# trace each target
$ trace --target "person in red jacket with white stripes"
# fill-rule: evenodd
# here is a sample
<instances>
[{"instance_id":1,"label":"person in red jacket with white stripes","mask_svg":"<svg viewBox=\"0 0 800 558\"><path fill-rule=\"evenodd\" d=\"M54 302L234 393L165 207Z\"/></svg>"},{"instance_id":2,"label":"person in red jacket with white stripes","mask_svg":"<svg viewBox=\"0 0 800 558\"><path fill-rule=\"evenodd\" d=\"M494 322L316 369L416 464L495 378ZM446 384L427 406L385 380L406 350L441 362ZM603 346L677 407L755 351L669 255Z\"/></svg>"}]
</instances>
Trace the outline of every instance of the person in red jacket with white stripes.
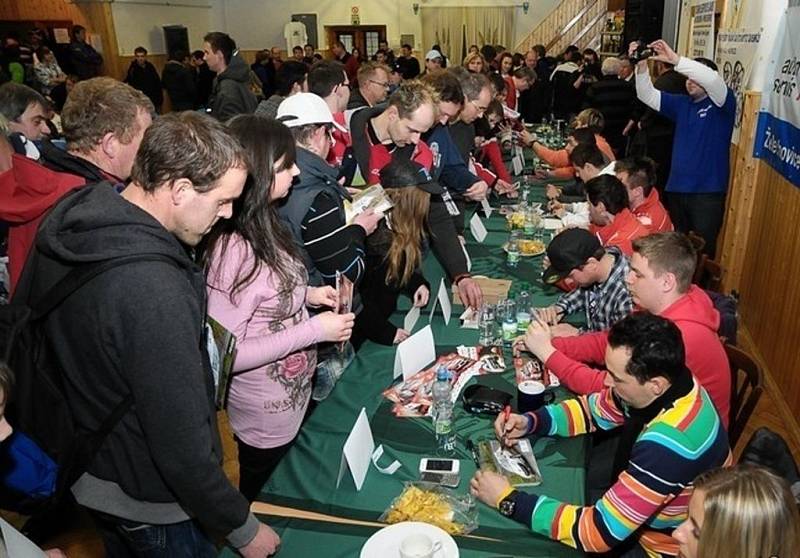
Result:
<instances>
[{"instance_id":1,"label":"person in red jacket with white stripes","mask_svg":"<svg viewBox=\"0 0 800 558\"><path fill-rule=\"evenodd\" d=\"M614 169L615 174L626 187L629 199L629 208L639 221L652 232L666 232L674 230L674 226L666 209L661 202L658 191L654 186L656 182L656 172L654 160L646 157L631 157L616 162Z\"/></svg>"}]
</instances>

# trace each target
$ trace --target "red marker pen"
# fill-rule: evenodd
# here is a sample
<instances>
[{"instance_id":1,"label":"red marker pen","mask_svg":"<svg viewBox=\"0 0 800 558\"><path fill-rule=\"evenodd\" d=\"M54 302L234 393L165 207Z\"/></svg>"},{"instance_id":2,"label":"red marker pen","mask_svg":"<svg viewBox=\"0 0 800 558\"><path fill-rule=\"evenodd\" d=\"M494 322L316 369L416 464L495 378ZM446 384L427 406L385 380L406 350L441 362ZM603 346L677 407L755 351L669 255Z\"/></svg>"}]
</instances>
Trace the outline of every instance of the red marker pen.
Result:
<instances>
[{"instance_id":1,"label":"red marker pen","mask_svg":"<svg viewBox=\"0 0 800 558\"><path fill-rule=\"evenodd\" d=\"M511 413L511 409L510 405L506 405L503 411L504 425L503 442L507 441L506 440L506 435L508 431L508 422Z\"/></svg>"}]
</instances>

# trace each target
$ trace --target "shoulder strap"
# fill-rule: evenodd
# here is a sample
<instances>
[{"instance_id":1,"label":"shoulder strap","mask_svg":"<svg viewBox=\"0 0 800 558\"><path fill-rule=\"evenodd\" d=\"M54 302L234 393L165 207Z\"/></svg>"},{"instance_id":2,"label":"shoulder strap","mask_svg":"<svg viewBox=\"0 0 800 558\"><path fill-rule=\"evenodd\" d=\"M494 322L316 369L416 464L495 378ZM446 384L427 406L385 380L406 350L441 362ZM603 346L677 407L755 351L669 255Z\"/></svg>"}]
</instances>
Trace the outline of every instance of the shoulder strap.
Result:
<instances>
[{"instance_id":1,"label":"shoulder strap","mask_svg":"<svg viewBox=\"0 0 800 558\"><path fill-rule=\"evenodd\" d=\"M174 264L174 260L166 255L154 253L145 253L109 259L93 264L80 266L72 270L60 281L42 296L32 307L32 314L31 319L37 320L42 318L51 312L79 288L94 278L114 268L132 263L144 261L162 261Z\"/></svg>"}]
</instances>

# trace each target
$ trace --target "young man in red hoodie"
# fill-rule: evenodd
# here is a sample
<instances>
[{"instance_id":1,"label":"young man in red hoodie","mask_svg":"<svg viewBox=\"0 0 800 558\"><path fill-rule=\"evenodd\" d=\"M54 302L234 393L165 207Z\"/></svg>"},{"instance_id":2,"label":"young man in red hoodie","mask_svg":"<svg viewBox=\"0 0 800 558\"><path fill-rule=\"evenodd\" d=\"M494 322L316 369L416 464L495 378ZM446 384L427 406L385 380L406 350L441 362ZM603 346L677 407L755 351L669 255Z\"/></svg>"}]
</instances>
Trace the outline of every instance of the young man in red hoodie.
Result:
<instances>
[{"instance_id":1,"label":"young man in red hoodie","mask_svg":"<svg viewBox=\"0 0 800 558\"><path fill-rule=\"evenodd\" d=\"M78 83L70 94L62 112L62 123L67 145L66 151L45 142L41 148L41 157L38 163L20 155L13 155L12 168L0 175L0 219L10 224L8 245L9 271L12 293L21 273L41 221L49 210L65 193L88 183L107 181L122 188L130 175L133 162L145 131L150 124L155 113L152 103L144 94L121 82L110 78L94 78Z\"/></svg>"},{"instance_id":2,"label":"young man in red hoodie","mask_svg":"<svg viewBox=\"0 0 800 558\"><path fill-rule=\"evenodd\" d=\"M634 302L639 308L673 321L681 331L686 349L686 364L693 374L708 392L726 428L728 424L731 395L731 374L725 351L717 332L720 322L720 315L704 291L691 283L696 261L696 254L689 239L681 233L667 232L649 235L634 241L627 284ZM554 338L546 325L533 323L524 337L524 346L542 360L567 388L579 394L593 393L601 390L607 374L606 370L593 368L588 364L602 364L608 344L606 331L571 337Z\"/></svg>"},{"instance_id":3,"label":"young man in red hoodie","mask_svg":"<svg viewBox=\"0 0 800 558\"><path fill-rule=\"evenodd\" d=\"M658 191L654 186L656 182L656 173L654 160L646 157L630 157L616 162L614 169L615 174L626 187L628 194L630 209L640 222L652 232L667 232L675 229L666 209L661 202Z\"/></svg>"},{"instance_id":4,"label":"young man in red hoodie","mask_svg":"<svg viewBox=\"0 0 800 558\"><path fill-rule=\"evenodd\" d=\"M650 231L642 224L638 220L628 207L628 195L624 184L614 176L602 174L586 182L585 187L589 204L590 232L597 234L602 246L617 246L625 255L630 257L633 252L632 242L638 238L648 235Z\"/></svg>"}]
</instances>

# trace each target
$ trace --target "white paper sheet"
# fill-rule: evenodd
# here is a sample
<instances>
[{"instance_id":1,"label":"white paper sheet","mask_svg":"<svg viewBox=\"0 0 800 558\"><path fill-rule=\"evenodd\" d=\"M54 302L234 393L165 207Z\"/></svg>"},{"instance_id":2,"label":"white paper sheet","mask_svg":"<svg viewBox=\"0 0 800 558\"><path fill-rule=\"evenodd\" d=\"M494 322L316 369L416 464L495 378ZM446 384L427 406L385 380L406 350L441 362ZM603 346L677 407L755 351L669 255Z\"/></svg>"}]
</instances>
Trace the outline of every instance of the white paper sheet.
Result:
<instances>
[{"instance_id":1,"label":"white paper sheet","mask_svg":"<svg viewBox=\"0 0 800 558\"><path fill-rule=\"evenodd\" d=\"M402 375L404 381L406 380L431 363L436 359L435 346L431 326L427 325L419 331L397 345L394 369L394 379Z\"/></svg>"},{"instance_id":2,"label":"white paper sheet","mask_svg":"<svg viewBox=\"0 0 800 558\"><path fill-rule=\"evenodd\" d=\"M346 470L350 470L357 492L361 490L371 462L380 473L391 475L399 469L401 464L396 460L386 467L377 466L377 462L384 453L383 444L375 448L374 441L365 408L362 408L356 421L344 445L336 487L338 488Z\"/></svg>"},{"instance_id":3,"label":"white paper sheet","mask_svg":"<svg viewBox=\"0 0 800 558\"><path fill-rule=\"evenodd\" d=\"M420 307L413 306L406 315L404 319L404 325L403 329L410 333L411 333L420 316Z\"/></svg>"},{"instance_id":4,"label":"white paper sheet","mask_svg":"<svg viewBox=\"0 0 800 558\"><path fill-rule=\"evenodd\" d=\"M477 213L475 213L470 220L469 224L471 233L478 243L482 243L484 242L488 233L482 221Z\"/></svg>"}]
</instances>

